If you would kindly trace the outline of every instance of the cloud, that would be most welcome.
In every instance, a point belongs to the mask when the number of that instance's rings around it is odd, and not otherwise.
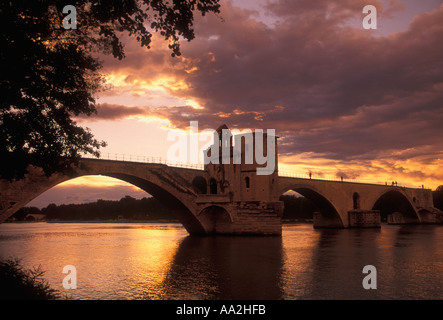
[[[139,107],[135,106],[131,107],[123,105],[104,103],[97,105],[97,113],[90,116],[82,115],[77,116],[78,119],[99,120],[115,120],[122,119],[134,116],[142,116],[147,114],[150,108]]]
[[[156,38],[151,50],[141,49],[135,42],[128,39],[126,46],[127,59],[119,62],[106,58],[104,71],[119,76],[114,78],[115,94],[130,92],[150,98],[161,93],[177,99],[177,103],[151,107],[104,104],[99,109],[97,117],[101,119],[116,119],[133,116],[150,116],[168,119],[173,127],[186,128],[191,120],[198,120],[201,128],[215,128],[222,123],[227,123],[229,127],[275,129],[280,137],[279,150],[284,156],[309,155],[310,159],[363,163],[384,170],[376,164],[385,161],[416,159],[435,163],[443,150],[443,57],[443,6],[432,11],[417,15],[411,22],[407,30],[384,36],[376,36],[369,30],[361,29],[362,9],[368,2],[361,0],[329,1],[286,0],[266,1],[265,11],[275,23],[267,24],[259,20],[256,12],[235,7],[228,1],[223,2],[221,16],[208,15],[195,20],[196,40],[182,44],[182,57],[172,59],[164,42]],[[381,17],[387,19],[404,8],[399,1],[372,1]],[[415,161],[413,166],[418,167],[420,162]]]
[[[294,143],[286,145],[282,152],[300,152],[308,151],[332,153],[343,158],[367,154],[367,148],[355,148],[356,144],[380,151],[422,145],[424,141],[435,141],[443,132],[438,123],[442,118],[443,48],[443,25],[437,22],[443,20],[443,7],[415,18],[407,31],[385,37],[372,37],[368,31],[342,26],[339,22],[360,7],[360,2],[351,1],[336,3],[337,10],[332,10],[330,20],[310,19],[310,15],[323,17],[326,3],[330,6],[335,1],[278,1],[272,11],[281,16],[302,17],[298,19],[286,19],[274,28],[262,24],[235,7],[225,6],[224,25],[211,18],[200,22],[200,29],[212,31],[203,35],[185,51],[199,70],[186,78],[188,88],[178,93],[191,97],[204,107],[204,111],[195,114],[196,119],[202,117],[207,122],[224,122],[223,116],[237,110],[237,115],[228,117],[231,124],[252,128],[273,127],[293,137]],[[173,123],[181,124],[178,112],[174,109]],[[216,41],[206,41],[210,33],[219,35]],[[275,112],[276,106],[281,106],[280,112]]]

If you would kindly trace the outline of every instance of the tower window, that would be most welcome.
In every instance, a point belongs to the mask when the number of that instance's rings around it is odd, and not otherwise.
[[[353,196],[353,208],[358,210],[359,208],[360,210],[360,195],[358,193],[354,193]]]
[[[213,194],[217,194],[217,184],[216,180],[212,178],[210,181],[210,193]]]

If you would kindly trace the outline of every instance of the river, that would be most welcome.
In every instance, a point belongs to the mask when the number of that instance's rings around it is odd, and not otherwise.
[[[383,224],[381,229],[313,229],[312,224],[300,224],[284,225],[282,237],[197,237],[189,236],[181,224],[167,223],[9,223],[0,225],[0,259],[14,257],[20,259],[26,268],[41,266],[50,285],[73,299],[233,299],[240,300],[279,299],[443,299],[443,226],[422,225],[398,226]],[[66,265],[75,266],[77,275],[77,289],[65,290],[61,283],[66,275],[61,272]],[[376,289],[364,289],[362,283],[364,278],[369,275],[362,272],[365,265],[373,265],[376,269]]]

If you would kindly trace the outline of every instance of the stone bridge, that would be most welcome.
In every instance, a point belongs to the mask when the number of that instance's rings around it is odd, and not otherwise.
[[[314,227],[344,228],[349,227],[380,227],[380,213],[387,215],[390,223],[433,223],[437,221],[440,213],[434,209],[431,190],[398,187],[381,185],[283,177],[278,175],[278,157],[275,151],[276,170],[270,175],[256,175],[257,164],[236,164],[232,161],[227,164],[207,164],[203,170],[174,167],[162,164],[93,159],[81,159],[70,175],[60,173],[47,177],[40,169],[31,167],[24,179],[12,182],[0,180],[0,223],[5,220],[36,197],[53,187],[67,180],[86,175],[101,175],[120,179],[138,187],[155,197],[173,211],[190,234],[204,235],[211,234],[241,234],[280,235],[282,231],[282,215],[284,206],[279,196],[292,189],[314,202],[319,211],[314,214]]]
[[[297,178],[279,177],[279,193],[283,194],[289,190],[295,191],[314,202],[319,211],[314,216],[314,227],[376,227],[380,225],[380,213],[387,218],[389,223],[402,224],[436,223],[438,211],[433,206],[432,190],[420,188],[411,188],[374,184]]]

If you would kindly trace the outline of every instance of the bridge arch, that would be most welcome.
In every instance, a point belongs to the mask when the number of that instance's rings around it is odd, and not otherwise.
[[[300,194],[306,198],[312,201],[319,210],[317,213],[314,213],[314,226],[323,227],[334,227],[343,228],[345,225],[340,214],[336,207],[327,197],[323,195],[321,191],[317,190],[314,186],[300,184],[296,184],[284,189],[282,194],[283,194],[291,190],[296,192]]]
[[[387,219],[390,223],[412,224],[419,223],[420,221],[419,215],[416,209],[416,206],[413,200],[412,200],[405,194],[400,190],[396,190],[390,189],[386,190],[379,195],[372,206],[372,210],[379,210],[381,217],[383,220]]]
[[[195,213],[197,212],[195,203],[195,199],[197,195],[194,191],[191,184],[192,178],[201,173],[188,170],[189,172],[182,171],[190,176],[183,177],[179,174],[176,169],[172,170],[168,166],[155,164],[150,165],[133,163],[129,166],[118,162],[107,161],[105,166],[101,161],[87,159],[81,161],[78,167],[74,168],[73,172],[68,175],[64,174],[55,174],[49,177],[45,176],[42,172],[38,171],[34,172],[26,178],[14,183],[14,190],[10,190],[10,193],[15,196],[20,195],[20,199],[11,204],[5,215],[10,216],[34,199],[46,191],[65,181],[84,176],[106,176],[118,179],[134,185],[150,194],[156,198],[170,210],[174,213],[190,234],[204,234],[206,232]]]
[[[205,178],[203,176],[199,175],[194,178],[192,182],[192,185],[196,193],[201,194],[207,194],[207,182]]]
[[[227,209],[222,206],[216,205],[210,205],[201,210],[199,214],[200,220],[203,226],[209,233],[214,234],[228,234],[232,233],[232,224],[233,220],[231,215]]]

